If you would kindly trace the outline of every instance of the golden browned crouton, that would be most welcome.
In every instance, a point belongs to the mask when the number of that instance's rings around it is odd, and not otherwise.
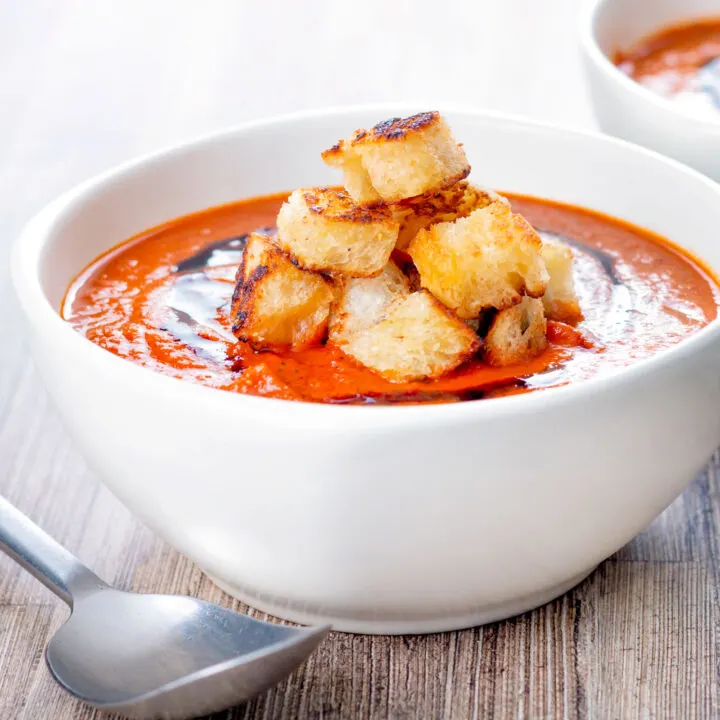
[[[328,165],[342,169],[344,174],[344,185],[357,203],[395,202],[441,189],[465,178],[471,172],[463,148],[456,142],[448,125],[438,112],[425,112],[406,118],[393,118],[379,123],[369,130],[359,130],[321,154]]]
[[[548,276],[541,254],[542,243],[536,232],[522,216],[513,213],[506,203],[494,200],[489,205],[453,222],[439,223],[418,232],[407,250],[420,273],[422,285],[462,318],[473,318],[486,308],[504,309],[519,302],[523,294],[538,297],[543,295],[547,286]]]
[[[490,326],[483,350],[483,357],[490,365],[503,366],[525,362],[538,355],[547,348],[546,328],[547,330],[542,300],[526,297],[519,304],[498,312]]]
[[[397,239],[399,224],[386,206],[364,207],[357,206],[345,191],[321,187],[296,190],[281,207],[277,220],[279,245],[303,267],[310,270],[349,275],[355,277],[372,277],[379,274],[388,261]]]
[[[385,309],[397,298],[410,293],[409,281],[392,260],[376,278],[350,278],[341,284],[340,296],[331,312],[329,327],[329,340],[339,345],[348,340],[350,336],[366,328],[382,319]]]
[[[549,280],[546,291],[542,298],[546,315],[549,319],[561,321],[570,324],[576,324],[584,318],[575,291],[572,271],[573,255],[569,247],[558,241],[543,240],[542,256],[548,272]]]
[[[298,268],[267,236],[253,232],[248,238],[242,263],[238,271],[232,304],[233,332],[240,340],[248,342],[256,349],[265,349],[289,346],[298,349],[322,340],[326,330],[331,306],[335,296],[335,289],[332,283],[319,274]]]
[[[375,324],[352,335],[340,346],[344,352],[390,381],[397,382],[436,378],[454,369],[478,351],[480,342],[476,334],[438,301],[427,291],[422,290],[399,298],[386,308],[384,318]]]
[[[396,208],[395,213],[401,224],[396,248],[405,251],[418,231],[440,222],[451,222],[459,218],[466,217],[473,211],[487,206],[494,201],[507,202],[507,200],[493,191],[482,189],[463,180],[450,187],[414,200]]]

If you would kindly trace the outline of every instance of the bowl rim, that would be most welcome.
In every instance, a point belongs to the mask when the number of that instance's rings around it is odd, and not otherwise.
[[[342,433],[350,428],[372,433],[388,428],[472,424],[491,419],[495,420],[526,412],[537,412],[565,405],[577,405],[611,390],[620,391],[642,377],[668,369],[720,342],[720,315],[693,335],[654,355],[588,379],[543,391],[471,402],[425,405],[367,406],[307,402],[241,394],[190,382],[163,374],[120,357],[85,338],[67,323],[45,295],[40,275],[46,248],[66,214],[82,205],[92,191],[101,191],[122,174],[140,170],[147,165],[165,162],[169,158],[258,129],[332,117],[377,113],[410,114],[415,106],[404,103],[382,103],[312,109],[253,120],[212,132],[124,162],[77,185],[50,202],[29,221],[13,244],[11,255],[11,276],[16,296],[31,329],[56,333],[56,338],[87,358],[87,363],[102,365],[101,372],[120,382],[128,383],[145,396],[176,402],[215,403],[218,412],[245,414],[252,411],[254,419],[281,426],[310,428]],[[440,112],[479,119],[525,131],[574,137],[579,140],[615,145],[627,152],[647,156],[666,164],[716,193],[720,203],[720,185],[699,172],[659,153],[623,140],[591,131],[568,128],[500,112],[444,106]]]
[[[688,123],[693,128],[706,134],[720,136],[720,110],[718,114],[718,120],[709,120],[693,113],[635,81],[619,69],[599,46],[596,35],[596,27],[599,17],[604,11],[609,0],[590,0],[583,9],[580,16],[579,33],[580,43],[588,59],[612,82],[617,84],[627,92],[636,96],[639,102],[645,102],[660,111],[668,113],[680,121]]]

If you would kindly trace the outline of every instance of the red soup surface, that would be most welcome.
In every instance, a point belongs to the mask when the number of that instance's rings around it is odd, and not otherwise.
[[[669,98],[696,113],[707,117],[720,119],[720,18],[702,20],[666,28],[640,41],[629,50],[618,52],[614,59],[616,64],[635,80],[663,96]]]
[[[574,249],[576,287],[585,319],[577,328],[553,322],[548,322],[549,349],[526,364],[496,368],[474,358],[441,379],[393,384],[354,362],[334,346],[321,346],[301,351],[257,352],[231,336],[229,306],[247,232],[272,227],[285,194],[242,201],[174,220],[131,239],[94,261],[70,286],[62,307],[62,316],[81,334],[112,353],[165,375],[229,391],[276,398],[319,402],[369,404],[453,402],[532,391],[579,381],[651,356],[695,333],[716,317],[719,295],[717,283],[698,262],[658,236],[594,212],[529,197],[509,196],[516,211],[522,213],[544,236],[562,239]]]

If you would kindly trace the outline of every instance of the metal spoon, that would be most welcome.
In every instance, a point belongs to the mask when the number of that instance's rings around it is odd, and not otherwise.
[[[93,706],[135,718],[188,718],[230,707],[250,698],[280,681],[307,658],[327,634],[330,628],[295,628],[262,622],[212,604],[188,597],[167,595],[139,595],[113,589],[0,496],[0,548],[68,604],[73,613],[51,640],[46,651],[47,664],[55,679],[69,692]]]

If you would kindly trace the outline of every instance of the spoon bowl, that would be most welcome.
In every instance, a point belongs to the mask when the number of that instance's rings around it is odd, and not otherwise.
[[[46,652],[47,663],[55,679],[69,692],[95,706],[136,718],[157,717],[187,718],[214,711],[247,700],[280,681],[306,659],[328,632],[327,628],[304,629],[262,622],[201,600],[173,595],[140,595],[106,588],[77,601],[69,619],[51,640]]]

